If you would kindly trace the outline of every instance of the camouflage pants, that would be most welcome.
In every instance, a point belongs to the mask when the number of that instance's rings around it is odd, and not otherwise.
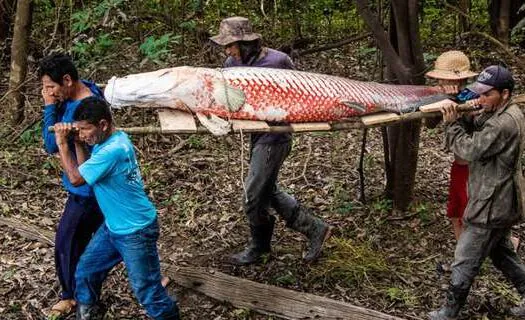
[[[246,186],[246,195],[244,203],[244,209],[250,224],[255,227],[269,224],[270,220],[268,210],[271,207],[290,225],[295,219],[296,212],[298,208],[298,203],[294,197],[284,192],[278,187],[277,182],[279,171],[284,161],[291,151],[292,140],[286,143],[276,144],[255,144],[252,148],[248,175],[245,181]]]
[[[478,274],[484,260],[488,257],[490,257],[495,267],[499,269],[509,281],[511,281],[521,295],[525,294],[525,267],[520,260],[513,248],[510,238],[511,233],[509,229],[495,229],[481,228],[467,224],[459,239],[455,253],[455,260],[452,266],[451,287],[452,291],[461,292],[465,299],[469,291],[474,279]]]

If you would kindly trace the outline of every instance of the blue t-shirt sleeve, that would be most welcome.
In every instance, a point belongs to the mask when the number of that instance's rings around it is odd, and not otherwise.
[[[56,104],[50,104],[45,106],[44,111],[42,127],[42,135],[44,143],[44,147],[47,153],[52,154],[58,152],[58,146],[56,145],[55,134],[49,131],[48,127],[55,125],[58,121],[57,116],[57,108]]]
[[[103,148],[92,154],[90,158],[78,167],[80,174],[87,183],[92,186],[112,172],[116,165],[118,161],[118,150],[107,148]]]

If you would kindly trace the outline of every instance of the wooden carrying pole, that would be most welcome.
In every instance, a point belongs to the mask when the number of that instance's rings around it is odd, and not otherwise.
[[[411,113],[403,114],[399,115],[391,113],[381,113],[371,114],[366,116],[353,118],[341,122],[323,123],[310,123],[309,127],[306,122],[304,128],[299,128],[295,125],[285,125],[269,126],[265,128],[240,128],[232,127],[230,133],[236,133],[240,132],[249,133],[257,132],[262,133],[311,132],[326,131],[332,131],[349,130],[388,126],[418,119],[441,116],[441,112],[422,112],[419,111]],[[161,127],[148,126],[149,127],[118,127],[115,129],[123,131],[129,134],[181,134],[185,133],[200,134],[208,134],[210,133],[204,126],[197,126],[193,132],[184,131],[173,129],[164,129]],[[49,126],[49,130],[54,131],[53,126]],[[366,117],[371,117],[370,122],[368,122]],[[470,108],[469,111],[476,110],[475,108]]]
[[[230,133],[236,133],[240,132],[249,133],[279,133],[294,132],[296,133],[305,132],[333,131],[363,129],[368,128],[389,126],[424,118],[441,117],[440,107],[438,103],[433,106],[428,108],[420,107],[423,111],[419,111],[403,114],[398,114],[387,112],[381,112],[348,119],[338,122],[295,123],[287,125],[271,125],[257,126],[235,125],[238,122],[260,122],[265,123],[262,121],[256,121],[234,120]],[[150,126],[146,127],[136,127],[116,128],[129,134],[163,134],[163,135],[188,133],[193,134],[208,134],[210,133],[205,127],[198,125],[192,130],[185,129],[169,128],[162,125],[159,127]],[[481,108],[472,106],[468,104],[461,104],[456,106],[458,111],[464,113],[478,110]],[[521,103],[525,102],[525,95],[518,95],[513,97],[513,101],[517,103]],[[53,131],[53,127],[49,127],[49,131]]]

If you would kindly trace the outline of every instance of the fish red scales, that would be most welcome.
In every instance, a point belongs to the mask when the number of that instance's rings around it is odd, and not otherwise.
[[[398,112],[414,111],[416,103],[424,97],[431,97],[437,95],[435,90],[419,87],[397,86],[355,81],[339,77],[288,70],[281,70],[262,68],[249,68],[211,69],[187,67],[178,67],[156,72],[135,75],[115,80],[119,83],[117,90],[114,84],[106,87],[108,98],[115,104],[144,103],[157,102],[162,105],[178,107],[180,101],[188,106],[187,110],[197,113],[202,112],[228,118],[291,121],[319,121],[336,120],[360,114],[359,108],[353,106],[361,106],[368,112],[383,109]]]

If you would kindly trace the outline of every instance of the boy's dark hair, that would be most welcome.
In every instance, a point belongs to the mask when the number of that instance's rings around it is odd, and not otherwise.
[[[100,120],[106,120],[111,126],[112,122],[112,116],[109,104],[104,100],[98,97],[89,97],[82,100],[76,110],[73,117],[75,121],[86,121],[91,124],[95,125],[99,124]]]
[[[63,77],[68,74],[72,80],[76,81],[79,79],[78,72],[72,60],[68,55],[60,53],[54,53],[44,58],[39,62],[39,66],[38,75],[39,79],[46,75],[50,77],[53,81],[61,85],[63,84]]]

